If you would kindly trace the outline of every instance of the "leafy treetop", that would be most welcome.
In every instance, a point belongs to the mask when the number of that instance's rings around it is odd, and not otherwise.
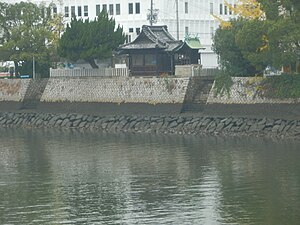
[[[74,61],[82,59],[89,63],[93,68],[98,68],[98,66],[95,62],[95,59],[102,59],[110,57],[112,55],[112,51],[125,41],[125,37],[123,33],[123,29],[119,26],[116,27],[114,19],[108,17],[107,11],[103,10],[94,21],[85,20],[73,18],[70,24],[68,24],[65,32],[62,36],[59,42],[59,46],[58,51],[59,55],[70,60]]]
[[[39,5],[29,2],[21,2],[14,4],[0,3],[0,29],[2,32],[0,40],[0,59],[14,61],[15,63],[16,73],[20,62],[30,62],[34,56],[37,62],[45,63],[49,63],[50,52],[56,52],[52,49],[56,47],[53,31],[55,28],[53,21],[60,17],[51,15],[51,5],[48,6],[44,5]]]

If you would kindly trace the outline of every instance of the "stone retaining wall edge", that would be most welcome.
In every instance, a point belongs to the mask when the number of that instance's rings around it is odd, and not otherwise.
[[[300,120],[294,120],[272,119],[265,118],[259,119],[238,117],[240,118],[226,117],[214,117],[172,116],[127,116],[123,115],[115,116],[97,116],[77,114],[53,114],[47,113],[43,114],[33,113],[0,113],[0,127],[7,127],[57,128],[76,129],[83,129],[98,130],[110,132],[126,132],[149,133],[180,134],[199,135],[203,134],[220,135],[224,134],[228,135],[251,136],[285,137],[290,138],[300,138]]]

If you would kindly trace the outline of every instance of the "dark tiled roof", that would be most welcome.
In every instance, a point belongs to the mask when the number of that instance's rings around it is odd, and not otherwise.
[[[123,45],[119,47],[119,50],[127,50],[148,49],[160,49],[167,52],[170,52],[175,50],[183,44],[183,42],[175,39],[171,35],[168,31],[166,26],[150,26],[144,25],[140,34],[133,42],[126,44]]]

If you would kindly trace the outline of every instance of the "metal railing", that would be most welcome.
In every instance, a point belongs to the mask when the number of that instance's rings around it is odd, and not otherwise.
[[[193,66],[192,69],[192,74],[193,72],[192,76],[215,76],[218,72],[219,70],[216,68],[209,69],[205,68],[197,67],[198,66]]]
[[[76,69],[54,69],[50,68],[50,78],[69,77],[127,77],[129,76],[129,72],[128,68],[109,68],[89,69],[82,69],[84,68]]]
[[[175,68],[175,75],[181,77],[192,77],[197,76],[214,77],[218,72],[218,68],[202,68],[202,66],[198,64],[190,64],[188,65],[176,65]]]

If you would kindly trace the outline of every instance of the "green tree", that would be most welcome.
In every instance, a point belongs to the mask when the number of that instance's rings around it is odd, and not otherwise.
[[[272,62],[274,66],[278,67],[298,64],[295,68],[298,73],[300,70],[299,66],[300,54],[300,2],[297,0],[282,0],[274,1],[260,0],[262,6],[266,12],[266,20],[269,25],[267,29],[268,31],[269,47],[270,55],[272,55]]]
[[[296,64],[300,59],[300,22],[298,23],[293,22],[290,18],[282,18],[273,23],[273,25],[268,29],[270,52],[273,53],[274,58],[273,59],[273,64],[278,67],[283,66],[287,66],[292,64]],[[299,68],[298,71],[299,73]]]
[[[51,50],[54,46],[51,21],[53,20],[51,13],[51,6],[39,5],[41,6],[28,2],[19,2],[21,3],[11,4],[1,3],[0,10],[0,29],[2,32],[0,42],[1,45],[0,50],[0,58],[3,60],[7,60],[14,61],[16,72],[19,72],[19,64],[24,65],[26,64],[31,65],[34,57],[37,64],[37,68],[42,68],[36,71],[44,75],[47,73],[50,65],[50,61],[49,59]],[[30,73],[31,71],[26,71],[26,73]]]
[[[243,54],[241,50],[237,44],[236,37],[239,30],[243,27],[247,20],[241,19],[236,20],[231,20],[231,27],[226,29],[219,28],[216,32],[213,39],[213,50],[219,55],[221,67],[229,74],[232,76],[244,76],[255,75],[257,71],[251,63]]]
[[[116,49],[119,45],[124,43],[125,37],[123,33],[123,29],[119,26],[116,27],[114,19],[108,17],[107,11],[102,11],[97,18],[93,21],[79,19],[73,18],[70,24],[68,24],[65,32],[62,36],[59,42],[58,52],[60,56],[73,61],[77,60],[82,59],[89,63],[93,68],[98,68],[98,66],[95,62],[95,59],[103,59],[111,57],[112,53],[112,50]]]
[[[243,13],[239,13],[240,18],[231,21],[229,26],[219,28],[216,33],[214,40],[214,49],[220,56],[221,64],[228,70],[232,71],[234,76],[237,72],[241,75],[261,73],[268,65],[279,69],[283,67],[290,67],[295,68],[296,72],[300,72],[300,1],[296,0],[280,0],[276,1],[262,0],[257,0],[259,4],[255,3],[255,1],[251,0],[264,11],[264,15],[255,18],[245,17]],[[247,10],[249,5],[244,8]]]
[[[244,25],[238,30],[235,36],[236,42],[238,47],[241,51],[244,58],[248,60],[253,67],[258,71],[255,72],[262,74],[264,69],[268,66],[272,64],[272,54],[270,54],[268,34],[268,29],[269,23],[262,20],[256,19],[252,20],[246,21]]]

